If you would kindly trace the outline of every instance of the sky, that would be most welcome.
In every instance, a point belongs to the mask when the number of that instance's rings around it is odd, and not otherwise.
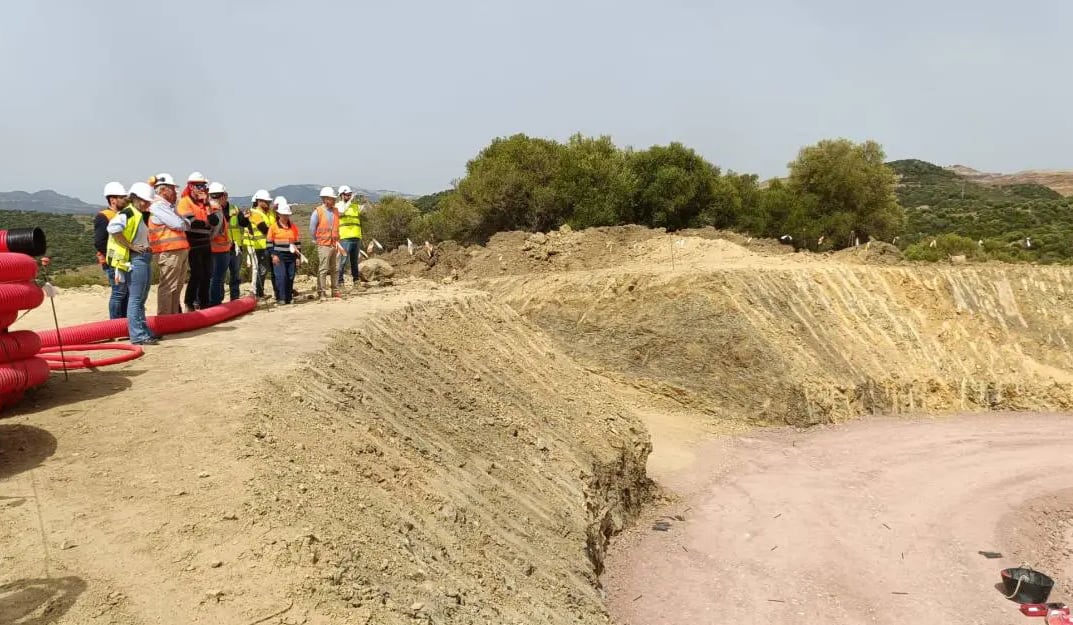
[[[0,191],[52,189],[96,203],[106,181],[129,183],[163,170],[183,179],[196,169],[240,195],[289,183],[339,184],[420,194],[445,189],[493,137],[521,133],[564,140],[574,133],[611,136],[619,145],[641,148],[680,140],[723,169],[779,176],[801,147],[824,138],[874,139],[884,145],[890,158],[919,158],[944,165],[958,163],[989,171],[1073,168],[1073,80],[1072,3],[1067,0],[903,0],[897,3],[838,0],[615,0],[478,1],[198,0],[162,4],[119,0],[5,0],[0,43]]]

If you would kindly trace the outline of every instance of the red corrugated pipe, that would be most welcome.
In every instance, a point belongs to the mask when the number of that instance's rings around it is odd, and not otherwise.
[[[59,347],[50,347],[41,349],[39,356],[49,362],[49,368],[54,371],[58,371],[100,367],[123,363],[141,357],[144,352],[141,346],[125,344],[99,345],[65,345],[61,355]],[[77,353],[84,351],[121,351],[120,355],[94,360]]]
[[[0,312],[15,312],[32,309],[40,306],[44,299],[44,292],[41,287],[31,281],[25,282],[6,282],[0,283]]]
[[[20,282],[32,280],[37,276],[37,265],[35,260],[31,257],[20,253],[0,252],[0,282]]]
[[[0,333],[0,363],[19,361],[36,355],[41,349],[40,337],[33,331],[17,331],[15,332]]]
[[[44,383],[48,378],[50,373],[48,362],[41,358],[34,357],[11,363],[0,363],[0,395],[15,393],[20,393],[25,390]]]
[[[149,317],[147,321],[150,329],[154,334],[163,335],[181,333],[203,328],[223,322],[250,312],[256,307],[257,299],[251,295],[214,307],[189,313],[155,316]],[[127,337],[128,333],[127,319],[108,320],[61,328],[58,336],[56,330],[38,331],[43,347],[59,346],[58,337],[62,339],[63,345],[90,344]]]

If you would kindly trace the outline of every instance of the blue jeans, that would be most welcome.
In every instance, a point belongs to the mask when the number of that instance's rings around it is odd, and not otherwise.
[[[139,254],[132,252],[130,260],[131,268],[129,272],[119,271],[120,277],[127,286],[129,297],[127,309],[128,329],[128,335],[132,343],[140,343],[154,337],[147,324],[145,307],[150,288],[151,278],[151,266],[152,254],[148,252]]]
[[[362,240],[358,238],[356,239],[344,239],[340,241],[340,245],[345,252],[346,256],[339,261],[338,282],[341,285],[343,281],[346,265],[349,261],[351,268],[352,279],[356,285],[359,281],[360,277],[359,266],[360,252],[362,245]]]
[[[240,287],[241,279],[240,274],[242,266],[243,258],[242,250],[238,249],[230,253],[230,261],[228,269],[229,300],[233,301],[240,298]]]
[[[296,273],[296,260],[294,255],[287,252],[272,255],[279,258],[279,264],[273,264],[274,274],[276,279],[277,297],[277,303],[291,304],[293,296],[293,286]]]
[[[226,274],[231,264],[231,259],[232,255],[230,251],[221,253],[217,252],[212,253],[211,266],[211,275],[209,291],[209,306],[215,306],[221,304],[224,298],[224,282]]]
[[[115,270],[112,266],[103,265],[108,284],[111,288],[111,293],[108,306],[109,314],[109,319],[118,319],[126,317],[126,312],[129,296],[128,285],[124,282],[115,282]]]

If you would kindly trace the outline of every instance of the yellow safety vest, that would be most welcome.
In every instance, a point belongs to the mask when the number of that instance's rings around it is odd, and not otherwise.
[[[270,218],[265,212],[258,208],[253,208],[250,213],[250,217],[252,236],[251,234],[252,247],[256,250],[263,250],[267,248],[267,244],[266,235],[260,232],[257,226],[263,223],[270,228],[272,224]]]
[[[114,235],[109,234],[106,252],[106,259],[109,266],[119,270],[129,272],[131,268],[130,257],[130,249],[119,244]],[[133,242],[139,227],[144,220],[143,213],[132,206],[128,206],[119,214],[126,214],[127,222],[123,234],[128,243]]]
[[[339,233],[340,239],[361,239],[362,237],[360,206],[357,202],[351,202],[345,212],[339,212]]]

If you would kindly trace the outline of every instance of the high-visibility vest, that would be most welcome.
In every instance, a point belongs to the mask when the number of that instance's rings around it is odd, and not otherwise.
[[[340,241],[340,222],[338,212],[336,211],[329,212],[327,208],[322,205],[317,208],[318,220],[316,231],[313,233],[315,242],[319,246],[333,247]],[[328,220],[329,214],[331,217],[331,224]]]
[[[267,240],[265,234],[262,234],[258,228],[259,224],[265,224],[268,228],[271,224],[265,212],[258,208],[252,208],[250,214],[252,245],[255,250],[264,250],[267,246]]]
[[[351,201],[347,206],[345,211],[340,211],[339,228],[340,239],[362,239],[362,233],[361,224],[360,203]]]
[[[157,254],[170,251],[189,249],[190,245],[184,231],[170,228],[163,224],[155,223],[151,217],[148,221],[148,233],[151,252]]]
[[[107,221],[111,221],[112,218],[117,214],[116,211],[110,208],[106,208],[99,211],[98,215],[102,215],[105,216]],[[106,256],[97,250],[96,255],[98,264],[106,264]]]
[[[272,244],[272,249],[277,252],[289,252],[291,244],[300,244],[300,235],[296,224],[292,221],[289,227],[284,227],[277,224],[270,226],[267,238],[268,243]]]
[[[222,209],[214,209],[210,208],[208,214],[217,214],[222,222],[214,228],[219,230],[211,236],[210,247],[212,253],[225,253],[231,251],[231,239],[229,233],[229,225],[223,222],[224,214]]]
[[[246,244],[245,240],[244,229],[239,224],[240,209],[234,205],[230,205],[230,215],[228,227],[230,239],[237,247],[241,247]]]
[[[106,261],[108,265],[116,269],[129,272],[131,268],[130,257],[130,249],[119,244],[114,235],[110,234],[106,250]],[[127,216],[127,222],[123,234],[128,243],[132,242],[137,234],[138,228],[144,219],[142,212],[132,206],[128,206],[121,212]]]

